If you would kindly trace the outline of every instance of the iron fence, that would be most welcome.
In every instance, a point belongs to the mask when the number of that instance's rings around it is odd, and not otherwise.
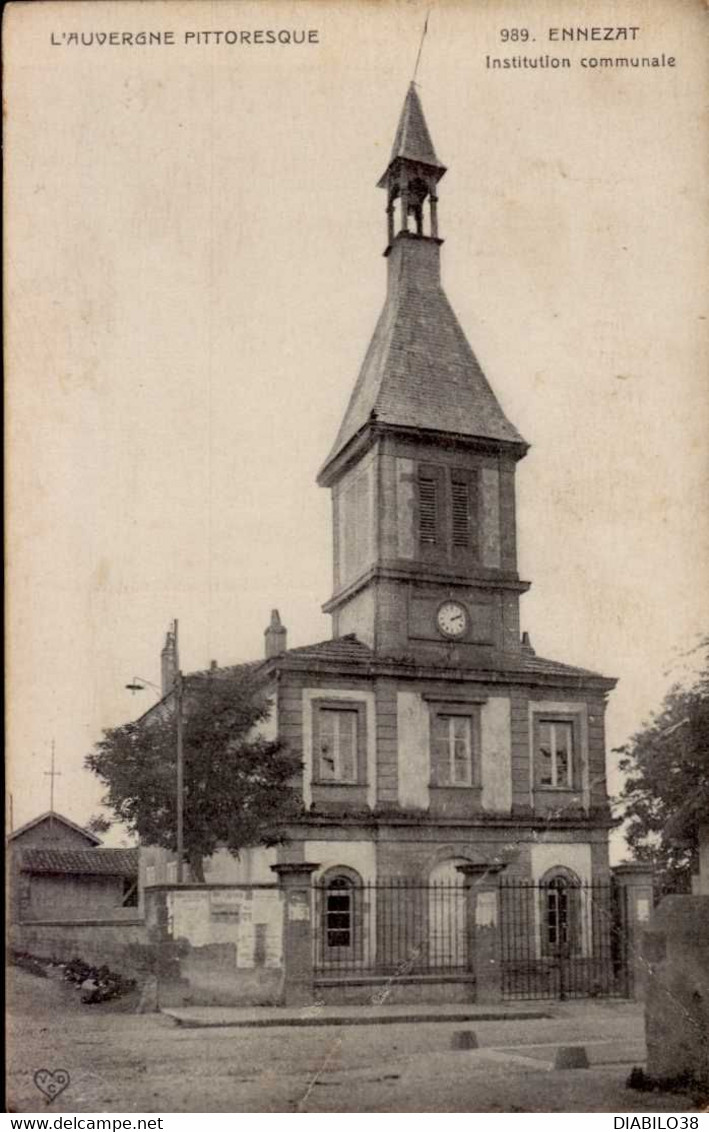
[[[631,993],[628,945],[626,891],[611,883],[597,882],[581,884],[560,883],[558,879],[549,883],[503,882],[500,889],[500,949],[503,999],[523,999],[597,997],[626,997]]]
[[[362,883],[340,876],[314,885],[313,938],[315,974],[344,975],[372,972],[379,974],[440,974],[469,971],[471,960],[468,935],[466,891],[461,885],[442,883],[423,884],[414,880],[400,879]]]

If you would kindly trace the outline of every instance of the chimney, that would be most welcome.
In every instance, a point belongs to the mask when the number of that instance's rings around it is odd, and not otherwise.
[[[267,659],[279,656],[286,651],[287,631],[281,622],[278,609],[271,610],[271,618],[270,623],[264,633],[265,641],[265,655]]]
[[[167,632],[165,643],[161,653],[161,677],[162,695],[165,696],[171,691],[174,685],[177,672],[177,652],[175,631],[171,629]]]
[[[529,632],[525,631],[522,633],[521,646],[522,651],[532,656],[536,655],[535,651],[531,643]]]

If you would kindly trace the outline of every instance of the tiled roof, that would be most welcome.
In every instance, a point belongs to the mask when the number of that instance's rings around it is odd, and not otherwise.
[[[599,673],[583,668],[573,666],[560,662],[530,654],[523,654],[520,667],[524,672],[553,675],[604,678]]]
[[[325,467],[369,421],[518,444],[526,443],[503,412],[473,352],[440,283],[437,261],[438,248],[411,235],[397,237],[395,252],[398,262],[391,262],[388,294],[332,451],[325,463]]]
[[[340,637],[290,649],[273,659],[273,663],[278,664],[292,660],[297,661],[359,664],[368,666],[379,663],[388,664],[411,663],[395,656],[378,656],[353,633]],[[499,671],[513,675],[514,673],[599,679],[609,679],[591,670],[577,667],[522,651],[507,655],[500,665]],[[268,661],[258,661],[251,664],[218,669],[219,675],[228,675],[244,669],[257,669],[269,663]],[[432,664],[428,660],[424,667],[428,667]],[[448,667],[443,661],[439,667]]]
[[[12,840],[24,834],[44,822],[51,820],[56,823],[64,826],[85,837],[88,842],[96,845],[100,845],[101,839],[88,830],[60,814],[50,811],[48,811],[31,820],[9,834],[8,840]]]
[[[437,157],[424,116],[420,100],[414,84],[410,84],[399,121],[391,154],[390,163],[399,157],[423,163],[440,169],[444,169]]]
[[[211,669],[198,670],[185,674],[185,681],[188,683],[191,677],[203,677],[211,675],[220,678],[241,675],[255,674],[261,666],[265,663],[264,659],[254,661],[242,662],[232,665],[223,666]]]
[[[43,848],[27,848],[22,853],[22,868],[25,872],[48,874],[95,875],[116,876],[134,876],[138,874],[139,860],[139,849],[101,848],[78,850]]]
[[[347,661],[355,663],[369,663],[375,658],[371,649],[357,638],[355,634],[349,634],[344,636],[310,645],[287,650],[283,655],[284,659],[298,659],[330,661]]]

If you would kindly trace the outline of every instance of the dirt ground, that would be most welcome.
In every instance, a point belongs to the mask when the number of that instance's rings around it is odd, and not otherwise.
[[[644,1063],[643,1016],[637,1004],[600,1001],[554,1005],[552,1019],[474,1023],[413,1023],[382,1026],[246,1029],[184,1029],[162,1014],[135,1014],[132,1000],[97,1006],[82,1006],[78,991],[57,979],[42,979],[12,967],[8,977],[8,1107],[11,1112],[43,1112],[49,1107],[32,1080],[37,1069],[67,1069],[71,1085],[51,1106],[50,1111],[78,1113],[263,1112],[696,1112],[694,1100],[686,1095],[629,1091],[624,1083],[632,1066]],[[591,1065],[589,1069],[553,1070],[554,1055],[559,1044],[585,1044]],[[479,1049],[451,1049],[454,1031],[475,1028]]]

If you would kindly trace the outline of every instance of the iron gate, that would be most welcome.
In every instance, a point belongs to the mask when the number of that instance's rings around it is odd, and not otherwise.
[[[626,890],[610,882],[572,883],[558,877],[546,883],[503,881],[500,888],[500,938],[503,999],[523,999],[597,997],[627,997],[632,991],[628,950]]]
[[[313,895],[314,963],[316,975],[389,974],[442,974],[469,971],[471,958],[468,939],[466,890],[459,884],[440,883],[426,884],[414,880],[396,879],[366,883],[356,882],[347,876],[338,876],[315,885]]]

